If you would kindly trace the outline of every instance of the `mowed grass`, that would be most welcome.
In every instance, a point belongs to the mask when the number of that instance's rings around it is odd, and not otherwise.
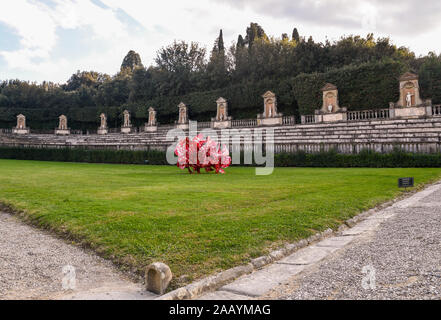
[[[0,201],[26,213],[27,217],[36,224],[54,230],[91,247],[102,255],[126,266],[140,271],[151,262],[162,261],[170,266],[177,280],[181,275],[188,275],[188,281],[231,267],[242,264],[283,244],[303,238],[329,227],[335,228],[351,216],[401,194],[396,183],[398,177],[413,176],[418,185],[440,178],[441,169],[364,169],[276,168],[273,174],[268,176],[256,176],[254,168],[228,168],[225,175],[206,174],[191,175],[175,167],[41,162],[31,161],[0,160]],[[184,284],[175,279],[174,286]]]

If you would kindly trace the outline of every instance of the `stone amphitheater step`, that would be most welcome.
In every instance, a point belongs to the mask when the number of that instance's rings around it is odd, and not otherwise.
[[[380,144],[390,145],[395,144],[427,144],[436,145],[439,150],[441,143],[441,117],[435,118],[403,120],[384,120],[312,124],[304,125],[295,125],[271,128],[274,132],[275,144],[284,145],[311,145],[326,144],[330,145],[353,144],[361,145]],[[0,144],[6,145],[51,146],[57,147],[64,146],[84,146],[122,148],[138,148],[159,147],[164,148],[172,142],[166,140],[167,133],[170,128],[160,128],[154,133],[138,133],[125,135],[114,133],[102,136],[94,135],[82,135],[58,136],[47,134],[19,136],[4,134],[0,134]],[[232,141],[240,141],[242,132],[246,129],[251,132],[254,140],[256,135],[251,128],[238,128],[232,131]]]

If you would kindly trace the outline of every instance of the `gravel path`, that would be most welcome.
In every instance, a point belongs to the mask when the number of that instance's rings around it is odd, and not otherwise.
[[[287,284],[280,285],[262,297],[264,299],[441,299],[441,184],[434,192],[415,201],[391,207],[385,211],[394,216],[385,220],[375,230],[359,235],[349,244],[337,252],[292,278]],[[366,279],[375,280],[371,282]]]
[[[149,299],[157,297],[144,291],[141,284],[135,283],[121,273],[109,262],[52,236],[45,232],[24,224],[15,217],[4,213],[0,213],[0,299]],[[75,277],[71,276],[75,273]]]

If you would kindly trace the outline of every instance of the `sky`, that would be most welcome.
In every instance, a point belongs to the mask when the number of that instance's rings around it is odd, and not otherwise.
[[[0,80],[17,79],[40,82],[45,81],[64,83],[78,70],[92,70],[113,75],[118,72],[123,58],[130,49],[139,53],[145,66],[153,65],[157,50],[176,40],[195,41],[211,50],[220,29],[223,29],[224,41],[228,45],[237,40],[239,34],[244,35],[247,26],[252,22],[258,22],[268,35],[278,37],[283,33],[292,34],[293,27],[297,27],[301,36],[308,37],[312,35],[315,41],[337,40],[344,35],[366,35],[372,32],[377,37],[390,37],[395,45],[408,47],[418,55],[424,55],[431,51],[441,54],[441,0],[426,0],[418,2],[411,0],[242,0],[164,0],[160,1],[122,0],[15,0],[2,3],[0,14]]]

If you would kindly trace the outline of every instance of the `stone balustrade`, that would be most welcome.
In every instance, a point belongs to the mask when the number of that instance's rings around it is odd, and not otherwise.
[[[198,122],[198,128],[210,128],[211,126],[211,122]]]
[[[294,125],[295,123],[295,116],[286,116],[282,118],[282,121],[283,125]]]
[[[441,116],[441,105],[436,105],[432,106],[432,115],[435,116]]]
[[[257,125],[257,119],[243,119],[239,120],[232,120],[232,127],[256,127]]]
[[[301,123],[304,124],[309,124],[314,123],[316,122],[315,115],[302,115],[301,118]]]
[[[374,110],[354,111],[348,111],[347,114],[347,121],[369,120],[372,119],[386,119],[390,118],[390,110],[388,109],[377,109],[379,110]]]

